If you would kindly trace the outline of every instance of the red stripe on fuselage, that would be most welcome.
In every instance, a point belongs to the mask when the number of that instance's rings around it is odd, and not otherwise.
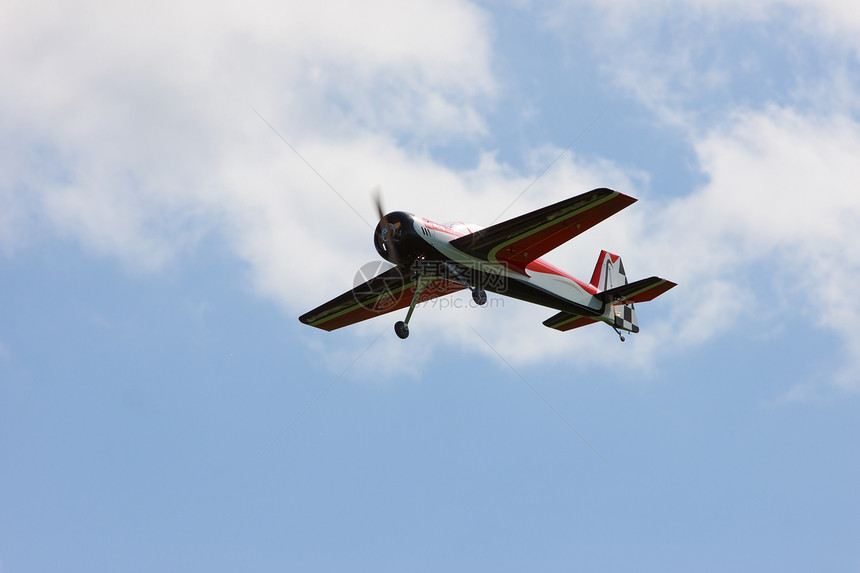
[[[526,266],[526,271],[530,271],[560,276],[569,279],[582,288],[590,294],[594,295],[598,292],[596,288],[589,284],[585,283],[542,259],[536,259]]]
[[[458,232],[451,228],[426,219],[422,218],[422,221],[427,228],[444,233],[454,236],[454,238],[464,236],[464,234]]]

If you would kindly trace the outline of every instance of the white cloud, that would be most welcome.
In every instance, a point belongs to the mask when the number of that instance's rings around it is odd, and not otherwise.
[[[860,319],[860,311],[847,302],[847,294],[860,279],[860,248],[857,241],[857,229],[860,225],[860,194],[856,183],[860,178],[860,165],[856,160],[860,151],[860,124],[848,116],[804,117],[790,109],[770,108],[762,112],[739,114],[728,128],[716,131],[699,142],[698,149],[705,170],[712,179],[701,196],[710,214],[723,222],[725,236],[738,236],[744,245],[740,261],[770,266],[773,270],[765,275],[788,284],[794,295],[792,299],[815,324],[838,332],[845,345],[846,369],[854,377],[849,383],[841,373],[842,385],[860,390],[859,362],[860,340],[853,325]]]
[[[455,172],[421,150],[433,142],[477,139],[489,129],[479,109],[500,95],[492,73],[491,32],[486,14],[466,2],[271,3],[253,6],[190,2],[150,4],[84,2],[51,6],[6,2],[0,9],[0,75],[17,80],[0,85],[0,245],[10,254],[45,227],[136,269],[158,269],[218,232],[249,266],[253,288],[297,314],[348,288],[354,272],[363,262],[375,259],[370,230],[253,112],[256,108],[368,222],[375,219],[369,191],[379,183],[388,209],[405,209],[439,221],[456,219],[486,224],[532,181],[486,152],[474,169]],[[678,13],[673,2],[642,13],[638,5],[618,2],[607,9],[607,45],[632,47],[602,60],[616,80],[677,125],[684,126],[709,182],[688,195],[667,202],[651,195],[648,174],[605,160],[587,160],[569,152],[505,213],[505,219],[593,187],[612,186],[645,200],[548,257],[577,276],[588,277],[601,247],[621,254],[633,279],[659,273],[682,285],[653,304],[660,312],[629,345],[628,367],[647,370],[662,355],[710,340],[736,326],[750,307],[768,303],[736,278],[758,264],[769,270],[765,280],[783,285],[785,304],[808,309],[808,321],[839,333],[849,356],[860,356],[860,339],[851,331],[859,313],[845,303],[844,287],[860,280],[860,256],[851,239],[860,211],[852,182],[859,180],[860,128],[847,111],[804,113],[789,105],[752,107],[725,115],[717,125],[691,122],[683,91],[715,88],[732,80],[716,63],[701,74],[695,56],[710,40],[699,28],[702,10],[725,15],[728,5],[739,9],[733,18],[762,19],[777,2],[751,12],[750,3],[696,2],[675,24],[675,55],[667,59],[659,43],[660,21]],[[548,358],[572,364],[616,364],[615,334],[599,326],[562,335],[539,324],[553,312],[508,300],[503,309],[418,309],[414,327],[437,332],[442,343],[491,355],[491,351],[463,321],[467,321],[515,365]],[[412,361],[431,359],[430,346],[410,341],[375,344],[364,359],[382,369],[395,351]],[[849,43],[855,20],[836,18],[847,5],[834,2],[813,9]],[[356,328],[359,347],[377,336],[386,318]],[[547,146],[534,151],[534,173],[556,157],[560,149]],[[839,384],[856,390],[857,361],[849,361]],[[844,80],[840,108],[855,93],[850,80]],[[337,344],[346,361],[350,345]]]
[[[3,124],[0,159],[3,250],[10,254],[44,225],[97,253],[117,256],[131,268],[156,269],[191,248],[212,230],[228,229],[240,253],[253,262],[264,291],[276,289],[270,283],[285,279],[284,270],[266,269],[265,261],[277,255],[296,261],[291,249],[312,236],[319,252],[335,262],[349,240],[340,232],[358,221],[253,113],[255,107],[319,168],[351,204],[371,215],[367,192],[396,160],[406,171],[428,165],[426,158],[399,151],[397,137],[431,141],[478,136],[486,129],[476,105],[495,96],[486,19],[479,9],[460,1],[400,3],[392,2],[272,2],[257,4],[191,1],[146,3],[89,1],[48,5],[7,2],[0,9],[0,74],[7,79],[0,88]],[[323,221],[332,237],[320,236]]]

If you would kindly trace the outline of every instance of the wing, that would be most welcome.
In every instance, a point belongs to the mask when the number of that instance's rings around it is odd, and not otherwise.
[[[600,222],[635,202],[636,199],[606,188],[600,188],[494,225],[451,241],[451,245],[464,252],[487,261],[500,262],[523,273],[528,264]]]
[[[619,304],[625,304],[645,302],[652,300],[667,291],[676,286],[676,283],[654,276],[598,293],[597,296],[606,303]]]
[[[401,271],[400,267],[394,267],[362,284],[303,315],[299,319],[302,323],[329,331],[337,329],[409,306],[413,298],[418,278],[409,273]],[[464,289],[464,285],[439,278],[428,284],[421,293],[418,301],[423,302]]]

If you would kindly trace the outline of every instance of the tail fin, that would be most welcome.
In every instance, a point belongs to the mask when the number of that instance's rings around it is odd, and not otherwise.
[[[606,250],[602,250],[592,276],[590,284],[600,292],[625,285],[628,283],[624,269],[620,256],[610,253]]]
[[[602,249],[600,254],[591,279],[591,285],[597,289],[599,298],[606,290],[615,292],[624,288],[628,283],[621,257]],[[634,306],[632,301],[616,301],[610,300],[603,300],[611,305],[611,310],[609,316],[615,328],[635,333],[639,331],[638,323]]]

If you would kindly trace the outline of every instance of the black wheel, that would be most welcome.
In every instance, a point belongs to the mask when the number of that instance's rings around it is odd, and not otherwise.
[[[476,289],[472,291],[472,296],[475,303],[481,306],[486,305],[488,298],[485,290],[481,289]]]
[[[402,321],[397,321],[394,326],[395,332],[399,338],[404,339],[408,337],[409,333],[408,325]]]

